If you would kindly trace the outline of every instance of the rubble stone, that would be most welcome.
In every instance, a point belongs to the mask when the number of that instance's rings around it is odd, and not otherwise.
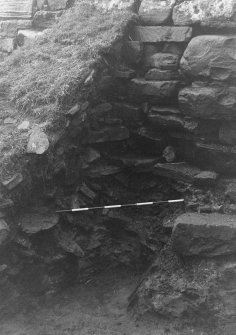
[[[29,212],[25,212],[20,218],[19,223],[20,228],[21,227],[22,231],[28,234],[35,234],[45,230],[51,229],[53,227],[59,222],[59,216],[55,213],[49,212],[47,208],[35,208]]]
[[[37,128],[33,130],[30,136],[27,147],[27,153],[34,153],[39,155],[43,154],[48,150],[49,146],[49,141],[47,136],[43,131],[38,128]]]

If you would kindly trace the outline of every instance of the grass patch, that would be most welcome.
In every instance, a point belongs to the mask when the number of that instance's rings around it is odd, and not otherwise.
[[[84,1],[77,1],[72,9],[67,11],[53,27],[45,32],[43,36],[39,38],[30,45],[17,50],[1,65],[0,72],[0,87],[5,90],[9,91],[10,100],[19,112],[44,120],[49,117],[53,119],[53,115],[59,111],[64,100],[65,96],[70,96],[72,91],[83,83],[84,78],[88,75],[90,71],[99,61],[101,52],[110,47],[118,36],[122,35],[123,28],[132,15],[129,12],[117,11],[107,14],[103,13],[94,7],[89,0]]]
[[[24,119],[29,119],[32,125],[45,123],[50,129],[59,124],[65,111],[69,109],[74,102],[75,94],[77,102],[86,92],[83,88],[84,80],[94,68],[99,67],[102,59],[101,54],[110,48],[116,40],[123,36],[125,27],[134,14],[128,11],[114,11],[108,14],[104,13],[93,6],[92,1],[88,0],[77,0],[72,8],[66,11],[54,25],[41,36],[30,44],[15,51],[5,61],[0,64],[0,95],[5,93],[10,107],[7,112],[7,117],[14,117],[17,121],[15,129],[8,134],[0,134],[0,153],[4,153],[0,162],[1,167],[6,166],[5,156],[9,164],[9,157],[16,153],[23,153],[27,140],[26,136],[17,131],[17,124]],[[6,117],[2,109],[0,118]]]

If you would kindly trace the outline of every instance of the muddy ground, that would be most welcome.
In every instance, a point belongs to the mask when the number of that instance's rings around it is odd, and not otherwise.
[[[58,294],[55,296],[51,296],[39,298],[28,298],[21,302],[21,307],[18,312],[10,315],[5,315],[1,322],[1,335],[162,335],[166,334],[175,335],[187,335],[192,334],[199,335],[208,334],[202,331],[197,331],[190,328],[184,330],[178,324],[178,319],[175,325],[170,326],[168,320],[162,320],[156,315],[152,315],[138,316],[131,312],[127,312],[128,301],[128,297],[139,281],[140,276],[120,268],[119,270],[110,270],[98,276]]]

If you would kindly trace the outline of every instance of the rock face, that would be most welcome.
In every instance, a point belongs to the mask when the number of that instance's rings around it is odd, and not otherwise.
[[[172,234],[173,249],[179,254],[185,256],[201,256],[210,257],[234,254],[236,253],[236,216],[223,215],[219,214],[204,214],[190,213],[188,214],[184,214],[177,218]]]
[[[236,87],[218,83],[209,84],[199,83],[194,84],[190,87],[183,88],[179,93],[179,102],[180,108],[183,112],[185,114],[193,117],[207,119],[234,119],[236,116],[235,112],[236,102]]]
[[[180,66],[182,71],[187,75],[192,78],[204,78],[223,81],[228,80],[234,80],[236,76],[236,60],[234,56],[234,51],[236,47],[236,36],[210,35],[206,35],[193,38],[190,42],[182,57]]]
[[[173,18],[174,24],[179,25],[186,25],[199,24],[205,26],[222,27],[226,27],[231,26],[235,27],[235,13],[236,11],[235,6],[236,4],[235,0],[216,0],[212,1],[204,0],[195,0],[189,1],[187,0],[182,2],[178,5],[174,7],[173,14]]]

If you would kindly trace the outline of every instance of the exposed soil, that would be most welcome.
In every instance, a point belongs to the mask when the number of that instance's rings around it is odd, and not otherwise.
[[[4,318],[1,322],[1,335],[160,335],[169,334],[173,335],[194,334],[196,335],[205,334],[204,332],[197,332],[192,329],[184,330],[177,325],[170,326],[168,320],[161,320],[155,316],[150,315],[143,317],[138,317],[127,312],[128,297],[139,281],[139,275],[122,270],[117,271],[109,270],[110,271],[77,286],[60,293],[56,296],[44,298],[40,301],[30,299],[22,303],[21,311],[16,314]]]

